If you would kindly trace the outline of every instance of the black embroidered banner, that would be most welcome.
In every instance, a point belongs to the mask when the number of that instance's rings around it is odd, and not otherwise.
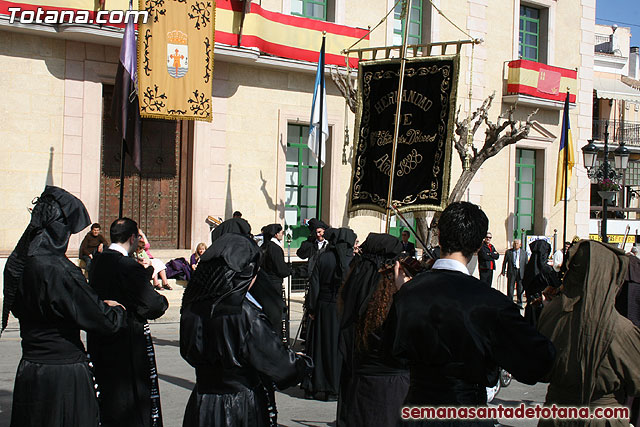
[[[400,211],[441,210],[446,207],[449,189],[451,154],[451,134],[453,130],[459,62],[459,56],[409,58],[406,65],[400,117],[400,125],[392,201]],[[388,194],[400,64],[398,59],[375,61],[361,61],[359,67],[359,109],[356,124],[356,139],[349,211],[364,209],[385,213]]]

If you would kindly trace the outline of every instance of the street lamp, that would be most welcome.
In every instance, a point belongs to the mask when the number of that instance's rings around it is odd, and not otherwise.
[[[598,147],[594,144],[593,140],[588,140],[588,144],[582,147],[585,167],[590,178],[611,179],[615,181],[619,176],[615,169],[623,170],[627,168],[629,157],[629,150],[624,146],[624,142],[621,142],[616,150],[614,150],[614,169],[610,171],[608,144],[608,121],[605,122],[603,162],[599,168],[594,168],[596,158],[599,151]],[[603,202],[603,217],[601,231],[602,241],[608,244],[607,225],[607,210],[608,198],[602,196]]]

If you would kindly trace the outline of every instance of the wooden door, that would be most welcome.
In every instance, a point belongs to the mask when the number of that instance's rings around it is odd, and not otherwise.
[[[191,122],[143,119],[141,171],[137,171],[128,155],[125,160],[124,196],[123,215],[134,219],[146,234],[153,248],[184,248],[190,245],[191,158],[193,138],[193,126]],[[120,182],[120,147],[121,141],[111,117],[111,101],[114,87],[105,85],[103,92],[103,106],[102,153],[100,191],[100,221],[105,229],[118,217]]]

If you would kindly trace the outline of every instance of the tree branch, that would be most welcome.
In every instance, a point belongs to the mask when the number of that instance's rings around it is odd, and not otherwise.
[[[356,115],[357,109],[357,91],[353,83],[353,79],[349,75],[345,73],[341,73],[337,68],[330,68],[330,74],[332,79],[345,99],[351,111]]]

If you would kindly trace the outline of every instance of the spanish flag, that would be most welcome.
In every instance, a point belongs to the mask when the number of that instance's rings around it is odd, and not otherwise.
[[[574,152],[571,133],[569,117],[569,92],[567,92],[564,106],[562,128],[557,166],[555,198],[555,204],[564,199],[566,193],[565,182],[565,172],[567,175],[567,186],[571,183],[572,170],[575,163]],[[566,166],[565,163],[565,156],[566,158]]]

